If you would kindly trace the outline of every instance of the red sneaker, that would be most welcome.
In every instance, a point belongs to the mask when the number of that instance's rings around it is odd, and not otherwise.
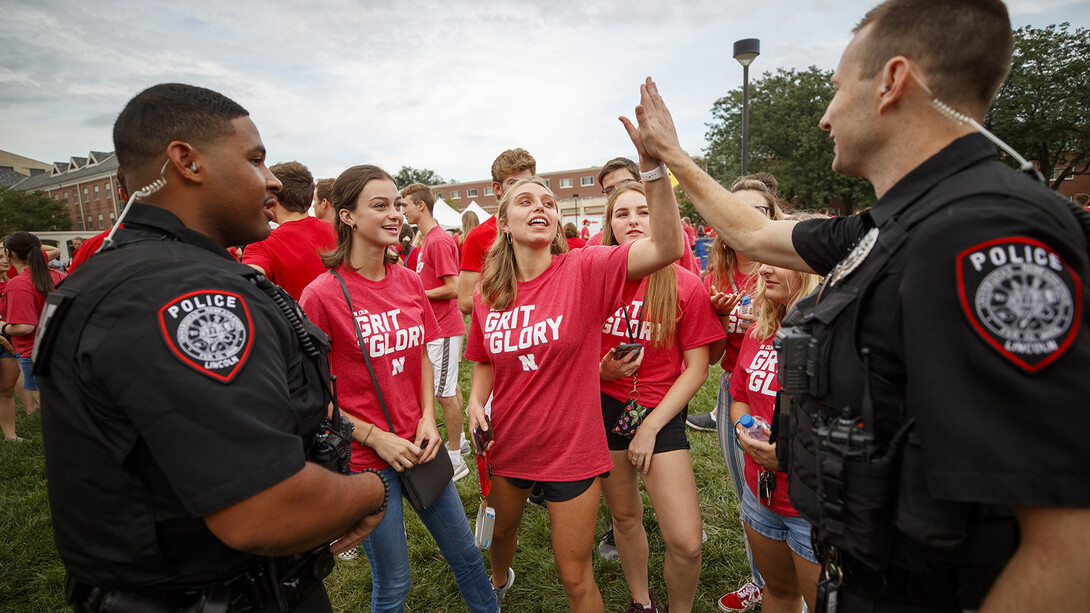
[[[750,581],[745,584],[735,591],[725,595],[718,600],[718,608],[720,612],[729,613],[748,611],[754,609],[756,605],[761,602],[763,594],[763,588],[758,587],[754,582]]]

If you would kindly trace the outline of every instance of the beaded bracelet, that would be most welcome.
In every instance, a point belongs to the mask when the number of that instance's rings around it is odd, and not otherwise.
[[[387,507],[389,501],[390,489],[387,481],[380,471],[372,468],[367,468],[360,471],[360,474],[365,473],[373,473],[381,479],[384,487],[384,499],[382,505],[370,515],[376,515],[383,512]]]

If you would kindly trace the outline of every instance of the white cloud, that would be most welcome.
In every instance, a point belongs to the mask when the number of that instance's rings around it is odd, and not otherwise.
[[[485,178],[494,155],[511,146],[526,146],[538,159],[542,170],[593,166],[617,155],[636,155],[616,116],[632,114],[644,76],[654,75],[673,113],[684,147],[698,154],[714,100],[741,84],[742,69],[731,57],[735,39],[760,37],[763,52],[751,69],[751,79],[777,68],[834,67],[855,23],[873,3],[869,0],[770,1],[759,5],[739,0],[670,0],[514,2],[458,0],[363,3],[345,0],[318,3],[192,0],[186,3],[128,0],[102,5],[48,0],[5,7],[5,32],[0,35],[0,127],[4,149],[47,161],[111,147],[109,121],[133,94],[157,82],[178,81],[206,86],[229,95],[250,110],[267,144],[271,161],[296,159],[310,166],[317,176],[332,176],[352,164],[377,163],[395,172],[402,164],[425,168],[462,180]],[[1042,25],[1067,19],[1084,24],[1090,21],[1084,2],[1013,3],[1016,24],[1061,13],[1066,16],[1035,24]]]

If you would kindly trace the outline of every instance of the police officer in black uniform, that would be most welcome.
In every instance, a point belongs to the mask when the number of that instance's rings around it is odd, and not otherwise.
[[[880,199],[871,210],[858,216],[799,222],[771,221],[737,201],[697,167],[679,145],[670,115],[651,80],[642,89],[639,129],[649,151],[667,163],[700,212],[726,240],[752,260],[826,274],[825,284],[789,314],[778,337],[780,378],[787,392],[780,397],[774,447],[788,471],[791,502],[812,525],[823,568],[816,611],[959,611],[963,610],[1090,611],[1090,480],[1085,437],[1090,428],[1090,333],[1087,329],[1089,222],[1028,173],[1021,173],[997,161],[995,147],[977,128],[1009,68],[1013,42],[1007,10],[999,0],[888,0],[863,18],[833,77],[837,92],[821,123],[836,142],[834,171],[868,178]]]
[[[34,364],[42,379],[43,429],[55,540],[68,574],[66,598],[76,611],[327,611],[331,609],[321,579],[331,571],[333,554],[358,544],[383,516],[386,485],[377,474],[345,475],[317,462],[326,459],[340,420],[322,422],[335,395],[327,375],[324,335],[302,317],[296,304],[259,274],[229,257],[224,247],[259,241],[269,234],[266,209],[281,185],[265,166],[265,149],[245,109],[217,92],[186,85],[164,83],[132,98],[114,125],[116,153],[137,201],[122,215],[125,225],[51,296],[39,332]]]

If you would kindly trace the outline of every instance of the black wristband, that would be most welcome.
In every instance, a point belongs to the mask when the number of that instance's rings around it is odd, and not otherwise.
[[[368,515],[376,515],[383,512],[388,505],[390,493],[389,485],[384,476],[378,470],[371,468],[367,468],[360,471],[360,474],[365,473],[373,473],[381,479],[384,487],[384,497],[382,505],[376,510]]]
[[[3,326],[0,326],[0,335],[7,335],[7,327],[11,324],[7,323],[4,323]]]

